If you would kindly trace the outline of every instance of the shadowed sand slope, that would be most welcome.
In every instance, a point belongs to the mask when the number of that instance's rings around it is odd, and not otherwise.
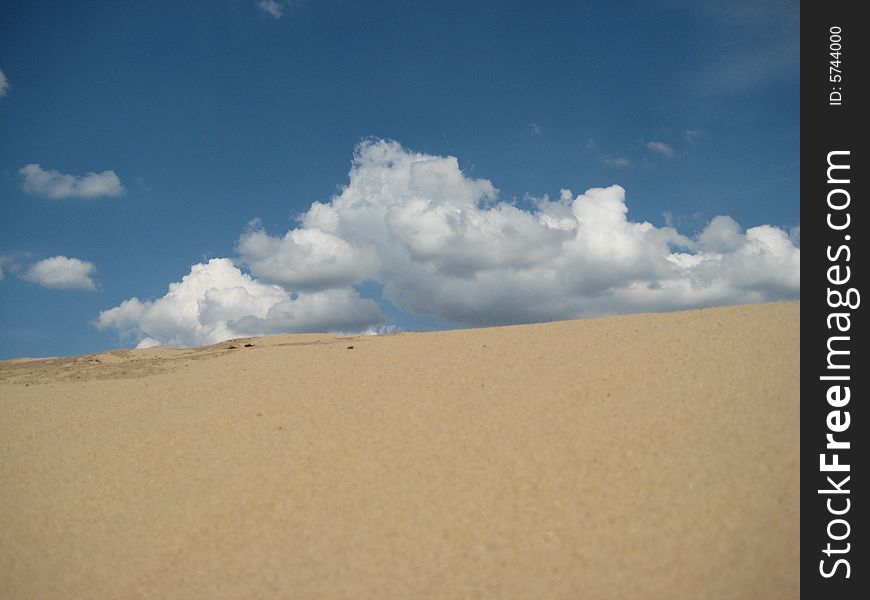
[[[237,340],[202,349],[117,351],[83,357],[0,362],[0,598],[650,598],[773,599],[799,596],[799,303],[780,303],[488,329],[349,338],[303,335]]]

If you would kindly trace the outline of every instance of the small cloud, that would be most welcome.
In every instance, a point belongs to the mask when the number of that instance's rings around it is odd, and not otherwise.
[[[530,126],[531,131],[532,135],[537,136],[539,136],[543,134],[543,130],[539,125],[535,123],[531,123]]]
[[[699,138],[703,136],[705,132],[701,130],[697,129],[686,129],[683,133],[683,138],[687,143],[694,144]]]
[[[593,139],[589,139],[586,144],[585,146],[586,150],[591,151],[598,149],[598,145],[597,141]]]
[[[9,88],[8,81],[1,68],[0,70],[0,98],[6,96]]]
[[[284,5],[276,0],[259,0],[256,5],[262,12],[267,14],[276,19],[280,19],[284,13]]]
[[[646,147],[652,152],[668,158],[673,158],[675,154],[674,150],[667,144],[663,142],[656,141],[646,142]]]
[[[694,3],[710,20],[718,34],[729,41],[719,56],[719,60],[711,62],[708,67],[699,71],[698,85],[701,91],[708,93],[733,93],[762,88],[773,84],[799,80],[800,54],[800,3],[795,1],[781,1],[759,2],[752,0],[732,0],[728,2],[713,2],[705,0]]]
[[[675,228],[686,227],[696,229],[704,220],[704,216],[702,212],[682,213],[675,214],[669,210],[662,213],[666,227]]]
[[[627,167],[631,165],[630,159],[623,157],[615,157],[609,156],[602,159],[603,162],[608,165],[619,168],[623,168]]]
[[[78,198],[116,197],[124,194],[126,191],[115,171],[107,170],[100,173],[91,172],[81,176],[63,174],[55,170],[45,170],[39,164],[31,163],[18,170],[23,179],[22,184],[23,190],[30,195],[47,197],[55,199]]]
[[[63,256],[57,256],[39,261],[33,265],[21,275],[21,279],[35,283],[43,287],[53,289],[72,289],[94,291],[99,289],[91,277],[97,270],[93,263]]]
[[[0,282],[5,278],[4,269],[7,265],[12,263],[12,257],[5,255],[0,255]]]
[[[12,274],[20,277],[20,274],[23,269],[25,264],[30,260],[30,253],[21,251],[15,251],[10,253],[0,254],[0,281],[4,280],[6,276]]]
[[[701,248],[707,251],[721,253],[732,252],[740,248],[745,241],[744,233],[738,223],[731,217],[724,215],[720,215],[713,218],[697,238]]]

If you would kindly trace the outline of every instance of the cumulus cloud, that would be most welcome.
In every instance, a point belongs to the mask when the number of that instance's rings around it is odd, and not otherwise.
[[[316,227],[290,230],[283,238],[272,237],[265,233],[258,223],[254,223],[250,229],[238,240],[237,249],[245,258],[246,263],[254,274],[266,281],[280,284],[295,290],[318,290],[346,284],[360,283],[368,278],[377,268],[378,256],[372,247],[356,247],[337,236]]]
[[[702,249],[713,252],[731,252],[737,250],[744,241],[744,236],[738,223],[730,217],[726,216],[716,216],[709,223],[703,231],[698,236],[698,241]]]
[[[669,226],[662,227],[629,219],[625,190],[618,185],[589,189],[580,195],[563,189],[555,200],[544,196],[528,211],[500,200],[491,181],[465,176],[456,158],[412,152],[392,141],[368,140],[357,147],[347,185],[327,202],[315,202],[300,216],[298,225],[282,235],[270,235],[256,222],[237,240],[238,262],[252,274],[245,274],[227,258],[197,266],[163,298],[147,304],[133,298],[100,315],[100,325],[134,332],[138,337],[181,345],[213,342],[230,337],[287,331],[337,330],[362,331],[384,320],[373,301],[360,299],[354,287],[372,280],[382,286],[384,300],[409,313],[434,316],[457,325],[490,325],[797,298],[800,286],[800,251],[784,229],[765,225],[744,230],[729,216],[715,217],[698,235],[688,236]]]
[[[664,157],[671,158],[675,156],[674,150],[667,144],[663,142],[657,141],[651,141],[646,143],[646,147],[652,152],[659,155]]]
[[[35,283],[43,287],[53,289],[72,289],[94,291],[98,289],[91,276],[97,271],[93,263],[75,258],[69,258],[65,256],[56,256],[38,261],[27,269],[20,275],[21,279]]]
[[[9,86],[8,81],[5,75],[0,68],[0,98],[6,97],[8,90]]]
[[[228,258],[218,258],[203,264],[196,264],[180,282],[172,283],[164,296],[152,301],[142,301],[137,298],[126,299],[118,306],[101,312],[96,322],[98,329],[116,329],[123,336],[138,342],[138,347],[150,347],[164,344],[185,347],[209,344],[236,337],[295,332],[327,332],[360,331],[381,324],[384,320],[375,302],[361,298],[351,289],[326,290],[310,293],[291,294],[279,286],[258,281],[240,271]]]
[[[314,203],[300,219],[300,225],[279,238],[258,231],[258,249],[272,243],[272,256],[249,252],[244,235],[238,247],[241,261],[256,275],[280,282],[281,264],[288,264],[285,273],[297,285],[302,284],[297,257],[304,254],[318,255],[314,248],[299,250],[284,241],[315,231],[330,248],[343,239],[345,252],[328,251],[336,255],[329,286],[351,286],[366,277],[382,283],[386,300],[411,313],[433,315],[455,324],[476,325],[568,318],[638,310],[658,310],[793,297],[799,294],[799,252],[782,229],[764,226],[734,233],[731,218],[715,219],[695,240],[671,228],[628,220],[623,187],[593,188],[578,196],[564,189],[557,200],[541,199],[531,212],[497,200],[497,191],[488,180],[465,177],[456,159],[410,152],[394,142],[371,140],[358,146],[347,186],[328,203]],[[267,262],[272,268],[268,272],[261,266]]]
[[[55,170],[45,170],[38,164],[33,163],[26,165],[19,170],[22,180],[22,187],[27,194],[47,197],[55,199],[78,198],[116,197],[125,194],[125,189],[116,173],[110,169],[99,173],[91,172],[81,176],[63,174]]]

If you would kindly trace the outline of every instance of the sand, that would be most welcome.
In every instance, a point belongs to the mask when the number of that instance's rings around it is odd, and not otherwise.
[[[486,329],[352,338],[323,335],[296,335],[236,340],[201,349],[117,351],[81,357],[0,362],[0,598],[408,598],[773,599],[799,597],[799,303],[780,303]]]

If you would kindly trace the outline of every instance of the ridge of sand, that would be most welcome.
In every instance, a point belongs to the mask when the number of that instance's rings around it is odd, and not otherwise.
[[[205,348],[114,351],[80,357],[0,362],[0,598],[252,598],[275,597],[372,598],[761,598],[768,600],[799,597],[799,303],[793,302],[486,329],[349,338],[313,334],[234,340]]]

